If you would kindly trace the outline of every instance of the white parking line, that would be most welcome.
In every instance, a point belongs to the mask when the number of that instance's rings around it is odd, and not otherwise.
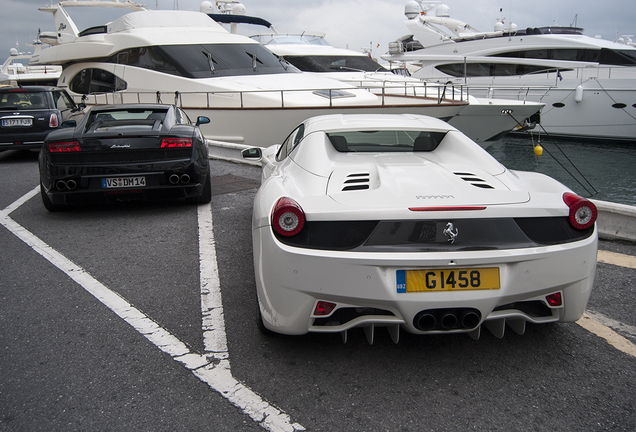
[[[299,423],[292,423],[288,415],[267,402],[249,388],[238,381],[231,374],[223,319],[220,290],[212,230],[211,205],[204,205],[199,208],[200,243],[206,253],[211,253],[214,259],[201,258],[202,265],[201,274],[202,306],[205,310],[203,319],[204,331],[208,332],[206,348],[217,361],[211,361],[208,356],[191,351],[188,346],[133,306],[117,293],[111,290],[94,278],[87,272],[10,218],[9,214],[38,193],[38,186],[5,209],[0,214],[0,223],[35,251],[63,272],[110,309],[161,350],[183,365],[202,381],[227,399],[265,429],[274,432],[289,432],[305,430]]]

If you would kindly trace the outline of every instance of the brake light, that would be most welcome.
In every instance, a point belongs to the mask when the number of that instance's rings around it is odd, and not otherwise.
[[[49,127],[53,128],[57,128],[59,125],[58,117],[56,113],[51,113],[49,121]]]
[[[318,301],[315,307],[314,314],[315,315],[322,316],[329,315],[334,309],[337,305],[334,303],[323,301]]]
[[[297,235],[303,228],[305,221],[305,216],[304,212],[298,203],[290,198],[282,197],[279,198],[274,207],[272,212],[271,221],[273,229],[279,234],[283,236],[290,237]]]
[[[579,230],[583,230],[593,226],[597,218],[597,208],[592,202],[575,194],[567,191],[563,196],[563,200],[570,209],[569,216],[569,222],[572,227]]]
[[[481,206],[459,207],[454,207],[448,206],[450,207],[410,207],[409,210],[411,211],[424,212],[447,211],[479,211],[487,209],[485,206]]]
[[[82,151],[78,141],[72,141],[70,142],[63,142],[49,143],[48,146],[50,152],[73,152]]]
[[[192,147],[192,139],[180,138],[163,138],[161,144],[161,148],[175,148],[188,147]]]

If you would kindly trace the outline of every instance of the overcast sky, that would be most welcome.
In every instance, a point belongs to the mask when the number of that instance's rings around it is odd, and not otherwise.
[[[404,6],[407,0],[243,0],[248,15],[257,16],[270,21],[279,32],[323,32],[332,45],[360,51],[371,48],[376,57],[388,51],[388,43],[409,32],[404,24]],[[554,25],[569,26],[575,22],[590,36],[601,35],[604,39],[615,40],[617,32],[626,35],[636,35],[636,0],[449,0],[444,2],[450,7],[451,17],[468,23],[482,31],[492,31],[501,7],[508,23],[511,19],[520,28]],[[4,17],[0,29],[0,62],[8,57],[10,49],[18,43],[20,51],[28,52],[33,49],[26,45],[36,39],[38,28],[44,31],[54,31],[52,15],[36,9],[51,4],[51,0],[0,0],[0,9]],[[108,15],[101,9],[67,8],[80,30],[111,21],[118,16]],[[199,10],[200,0],[152,0],[137,2],[146,4],[149,9],[174,9],[176,5],[182,10]]]

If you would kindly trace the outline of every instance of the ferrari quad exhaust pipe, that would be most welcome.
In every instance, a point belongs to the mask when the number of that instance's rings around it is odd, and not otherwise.
[[[469,329],[475,328],[479,323],[480,322],[480,318],[478,314],[474,312],[470,311],[465,313],[464,313],[462,317],[461,318],[461,323],[464,328]]]
[[[171,174],[169,178],[169,182],[174,185],[179,183],[179,176],[176,174]]]
[[[55,183],[55,188],[59,191],[63,191],[67,188],[67,184],[65,181],[61,180],[60,180]]]
[[[423,331],[432,330],[435,326],[437,322],[435,316],[425,311],[417,314],[414,320],[414,326],[418,329]]]
[[[441,320],[441,325],[443,329],[448,330],[452,329],[456,327],[458,322],[458,318],[455,314],[451,313],[448,313],[444,314]]]
[[[186,184],[190,182],[190,176],[187,174],[182,174],[180,177],[180,179],[181,183]]]
[[[478,326],[481,320],[481,315],[479,310],[471,308],[454,308],[450,309],[439,309],[423,310],[416,314],[413,320],[413,326],[420,331],[443,330],[472,329]]]
[[[68,190],[72,190],[76,189],[77,185],[76,181],[74,180],[69,180],[66,182],[66,186]]]

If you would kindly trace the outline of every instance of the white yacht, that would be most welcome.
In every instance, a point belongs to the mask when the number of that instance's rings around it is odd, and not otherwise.
[[[503,18],[497,22],[493,32],[481,32],[464,22],[451,18],[448,6],[439,1],[411,0],[405,6],[406,24],[411,33],[390,44],[389,53],[381,57],[395,65],[406,65],[412,68],[414,77],[442,82],[467,85],[474,96],[536,101],[546,103],[541,115],[541,125],[550,135],[581,139],[636,140],[636,47],[585,36],[581,28],[565,27],[518,28],[512,23],[506,25]]]
[[[62,66],[52,65],[35,66],[29,64],[33,53],[21,52],[16,48],[10,48],[10,54],[0,68],[0,85],[56,85],[62,70]],[[39,52],[43,44],[38,40],[31,45],[34,49],[34,53]]]
[[[147,10],[141,5],[128,1],[77,1],[61,1],[60,3],[39,9],[53,14],[56,31],[42,34],[40,38],[53,46],[34,55],[30,64],[64,66],[59,81],[75,99],[83,98],[87,104],[150,102],[177,103],[194,118],[200,115],[208,116],[212,121],[201,129],[208,139],[232,143],[265,146],[282,142],[286,133],[308,117],[329,113],[417,113],[448,119],[458,115],[469,103],[461,98],[443,98],[439,88],[427,97],[414,98],[403,94],[379,94],[328,78],[302,73],[250,38],[231,33],[202,12],[173,10]],[[107,24],[80,31],[65,9],[72,6],[97,7],[123,7],[132,11]]]
[[[442,86],[442,94],[445,90],[448,97],[465,99],[470,103],[458,114],[447,121],[485,147],[510,131],[539,121],[539,112],[544,105],[533,102],[488,98],[477,98],[462,91],[461,86],[451,87],[444,90],[444,84],[431,84],[418,79],[394,74],[385,68],[367,54],[352,50],[333,47],[325,39],[324,34],[284,34],[269,32],[251,36],[280,57],[284,59],[302,71],[328,77],[372,91],[388,94],[402,94],[406,87],[410,95],[423,95],[427,93],[437,93],[436,87]]]

